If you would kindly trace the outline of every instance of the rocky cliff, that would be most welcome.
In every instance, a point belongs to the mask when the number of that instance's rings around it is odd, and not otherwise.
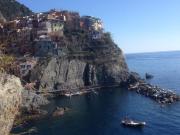
[[[6,22],[6,20],[0,11],[0,23]]]
[[[72,51],[67,53],[63,56],[57,56],[39,59],[39,63],[31,73],[30,78],[31,81],[38,81],[38,85],[37,87],[40,91],[61,90],[74,92],[78,90],[78,88],[93,86],[103,86],[120,85],[124,83],[128,78],[129,73],[128,72],[128,68],[125,61],[124,56],[121,50],[112,42],[107,43],[109,44],[104,44],[100,42],[98,43],[89,43],[88,48],[86,46],[79,49],[75,48],[73,52]]]
[[[21,103],[21,96],[22,88],[21,83],[19,79],[13,76],[8,75],[4,74],[0,74],[0,135],[8,135],[12,127],[15,116],[17,114],[19,107],[19,106]]]
[[[11,20],[15,18],[16,17],[20,16],[24,16],[32,14],[32,11],[28,8],[22,4],[21,4],[15,0],[0,0],[0,11],[4,19],[5,18],[7,20]]]

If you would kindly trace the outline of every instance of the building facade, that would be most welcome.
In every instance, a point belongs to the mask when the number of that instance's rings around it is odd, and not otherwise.
[[[57,54],[57,50],[56,52],[57,48],[57,44],[53,42],[52,41],[47,39],[42,39],[44,40],[40,39],[42,40],[37,40],[34,45],[34,48],[35,56],[40,57],[50,56],[55,55]]]
[[[89,16],[83,16],[82,18],[81,16],[80,24],[81,28],[82,28],[92,31],[102,31],[103,29],[103,21],[102,23],[101,19]]]

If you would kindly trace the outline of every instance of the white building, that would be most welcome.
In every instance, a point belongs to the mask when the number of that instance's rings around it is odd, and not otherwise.
[[[37,35],[48,35],[48,33],[52,32],[51,23],[50,21],[44,21],[39,23],[39,28],[37,32]]]
[[[40,22],[39,24],[39,28],[37,32],[37,34],[38,36],[43,35],[50,35],[50,36],[52,35],[63,36],[64,24],[62,21],[58,20],[47,20],[49,21]]]

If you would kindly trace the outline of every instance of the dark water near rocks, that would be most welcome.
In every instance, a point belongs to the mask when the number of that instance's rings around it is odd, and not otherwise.
[[[158,104],[150,99],[132,92],[127,91],[122,89],[117,88],[115,89],[108,89],[101,91],[98,95],[92,94],[81,96],[77,96],[70,99],[66,98],[56,99],[48,106],[49,110],[53,110],[55,106],[70,107],[72,110],[66,113],[63,117],[55,118],[50,117],[41,120],[35,121],[26,126],[23,127],[22,131],[33,127],[37,128],[37,133],[27,133],[27,135],[180,135],[180,103],[176,103],[163,107]],[[129,66],[131,70],[138,72],[143,77],[146,72],[154,75],[155,77],[150,81],[152,84],[156,84],[164,88],[172,89],[179,93],[180,93],[180,52],[169,52],[165,53],[141,54],[135,54],[127,55],[127,61]],[[138,120],[147,121],[147,126],[142,129],[139,129],[123,127],[120,123],[121,119],[127,115]]]

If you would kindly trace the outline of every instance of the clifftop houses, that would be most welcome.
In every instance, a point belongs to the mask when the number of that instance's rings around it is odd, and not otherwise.
[[[89,16],[84,16],[80,17],[79,13],[76,12],[62,11],[51,10],[48,12],[34,14],[30,16],[21,17],[17,17],[15,20],[4,23],[5,24],[0,24],[0,43],[11,44],[21,44],[21,46],[27,46],[24,44],[38,40],[40,36],[45,35],[49,37],[54,41],[56,41],[64,37],[64,30],[67,29],[82,29],[87,31],[85,32],[89,32],[92,39],[100,39],[103,32],[103,24],[101,20],[97,18]]]
[[[91,40],[97,40],[102,38],[103,32],[103,24],[101,20],[97,18],[89,16],[80,16],[78,12],[61,11],[51,10],[47,12],[34,14],[30,16],[18,17],[14,20],[0,24],[0,47],[4,46],[8,49],[3,49],[3,53],[11,54],[20,55],[20,56],[29,54],[35,57],[42,57],[52,55],[64,55],[63,49],[63,45],[65,44],[63,39],[66,39],[65,32],[70,31],[70,36],[72,30],[77,30],[82,31],[82,30],[86,32]],[[24,61],[23,63],[19,63],[19,65],[25,64],[24,66],[20,66],[20,73],[24,76],[27,72],[24,70],[31,70],[30,66],[29,66],[31,62]],[[32,61],[29,58],[28,61]]]
[[[91,31],[102,31],[103,29],[103,24],[101,20],[97,18],[89,16],[86,16],[80,17],[79,13],[75,12],[62,11],[50,10],[49,12],[39,13],[30,16],[20,17],[22,18],[17,17],[16,20],[11,21],[3,24],[0,24],[0,28],[6,35],[11,34],[12,31],[19,32],[19,33],[22,32],[26,31],[27,34],[28,30],[34,38],[35,37],[42,35],[52,35],[63,36],[63,31],[64,25],[65,25],[72,28],[77,29],[81,28],[84,29]]]

